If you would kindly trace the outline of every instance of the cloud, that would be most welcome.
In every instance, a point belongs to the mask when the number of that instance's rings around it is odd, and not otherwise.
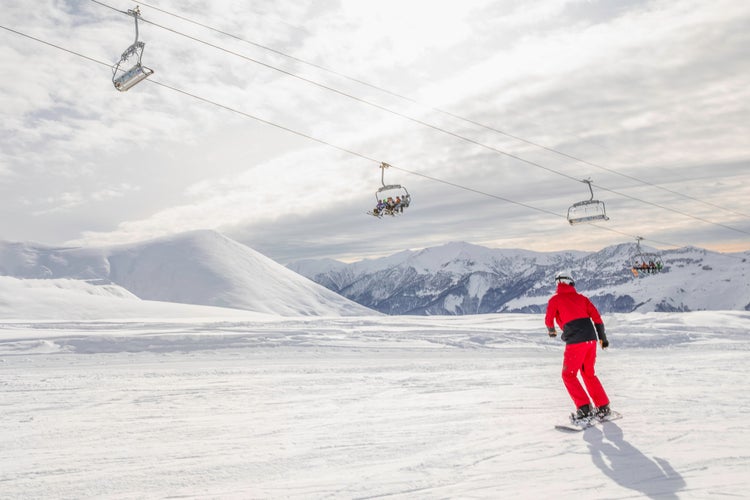
[[[144,62],[157,73],[125,94],[112,89],[110,68],[3,31],[0,64],[16,76],[0,81],[4,118],[0,131],[0,208],[6,215],[0,225],[4,238],[62,242],[116,243],[196,228],[224,229],[280,261],[313,256],[353,258],[460,240],[541,250],[565,248],[595,249],[639,235],[668,243],[736,244],[739,233],[670,212],[650,202],[741,229],[747,226],[741,215],[638,183],[632,176],[748,215],[747,195],[750,121],[750,62],[745,54],[750,38],[750,7],[741,2],[592,2],[553,0],[533,3],[481,1],[450,5],[394,2],[360,3],[280,2],[253,8],[238,2],[166,3],[160,6],[417,100],[418,104],[204,29],[144,6],[143,18],[226,48],[225,52],[143,21],[139,35],[146,43]],[[133,39],[133,19],[93,3],[65,4],[42,2],[32,13],[18,0],[5,7],[3,24],[111,64]],[[379,161],[392,163],[385,181],[406,184],[415,200],[409,215],[384,222],[365,216],[380,184]],[[569,228],[563,217],[569,204],[588,197],[585,178],[593,177],[596,196],[606,201],[612,218],[606,227]],[[518,136],[586,160],[581,162],[512,138]],[[434,110],[434,106],[488,125],[505,135]],[[156,85],[154,81],[182,89],[199,99]],[[314,86],[284,71],[321,83]]]

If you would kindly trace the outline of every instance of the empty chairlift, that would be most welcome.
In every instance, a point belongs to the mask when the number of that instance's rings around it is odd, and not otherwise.
[[[594,199],[593,190],[591,186],[592,182],[590,179],[580,181],[588,185],[591,195],[590,200],[581,201],[573,204],[568,210],[567,216],[568,222],[572,225],[593,222],[610,220],[606,213],[606,208],[604,202]]]
[[[114,86],[118,91],[125,92],[152,74],[153,70],[142,65],[142,57],[145,43],[138,41],[138,19],[140,15],[139,7],[126,11],[135,19],[135,42],[123,52],[120,59],[113,67],[113,74],[112,81]],[[123,72],[119,77],[118,72]]]

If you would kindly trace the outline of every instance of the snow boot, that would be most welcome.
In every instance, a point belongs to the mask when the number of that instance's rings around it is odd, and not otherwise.
[[[596,407],[595,414],[596,418],[600,420],[604,420],[610,416],[611,412],[609,405],[610,404],[606,404],[602,406],[597,408]]]
[[[570,417],[571,422],[575,424],[585,424],[589,423],[594,415],[592,414],[591,407],[588,403],[578,408],[576,412],[571,414]]]

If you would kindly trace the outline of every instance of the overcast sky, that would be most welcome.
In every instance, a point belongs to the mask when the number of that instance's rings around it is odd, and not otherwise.
[[[104,245],[130,242],[195,229],[215,229],[285,264],[295,259],[328,257],[349,261],[462,240],[486,246],[549,251],[569,249],[594,250],[644,237],[644,244],[658,248],[693,245],[720,251],[750,250],[750,2],[732,0],[596,1],[416,0],[342,1],[260,0],[255,2],[154,0],[141,6],[140,40],[146,42],[143,63],[156,73],[124,94],[113,89],[110,67],[134,40],[134,19],[90,0],[40,1],[5,0],[1,25],[89,57],[93,62],[1,28],[0,239],[59,245]],[[379,219],[366,215],[381,184],[380,160],[394,166],[385,172],[385,184],[402,184],[412,194],[413,204],[402,217]],[[569,205],[591,197],[583,178],[593,179],[595,198],[605,202],[610,221],[570,227],[565,217]],[[120,0],[100,0],[121,11],[136,4]],[[229,37],[169,14],[176,14],[234,35]]]

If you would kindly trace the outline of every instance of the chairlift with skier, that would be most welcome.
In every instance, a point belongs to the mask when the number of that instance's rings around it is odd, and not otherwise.
[[[127,10],[127,14],[132,15],[135,21],[135,41],[122,54],[120,60],[112,67],[113,73],[112,81],[115,88],[121,92],[125,92],[155,72],[153,70],[142,65],[142,57],[145,43],[138,40],[138,19],[140,16],[140,11],[138,5],[134,9]],[[118,71],[124,71],[124,73],[118,76]],[[130,68],[126,70],[121,69],[121,66]]]
[[[636,238],[636,250],[630,259],[631,271],[634,277],[645,276],[647,275],[660,273],[663,269],[664,265],[660,256],[658,253],[650,252],[644,252],[640,245],[640,241],[644,239],[638,235]]]
[[[376,204],[375,208],[366,213],[380,218],[384,215],[389,215],[394,216],[403,213],[404,209],[409,207],[411,200],[411,195],[405,187],[399,184],[392,184],[386,185],[384,181],[384,173],[386,168],[391,166],[383,161],[379,167],[381,170],[381,187],[375,192]]]
[[[605,221],[610,219],[607,215],[604,202],[594,199],[593,189],[591,185],[592,181],[588,178],[581,181],[588,185],[591,195],[590,199],[578,202],[569,207],[567,215],[568,222],[572,225],[583,223],[595,222],[601,220]]]

